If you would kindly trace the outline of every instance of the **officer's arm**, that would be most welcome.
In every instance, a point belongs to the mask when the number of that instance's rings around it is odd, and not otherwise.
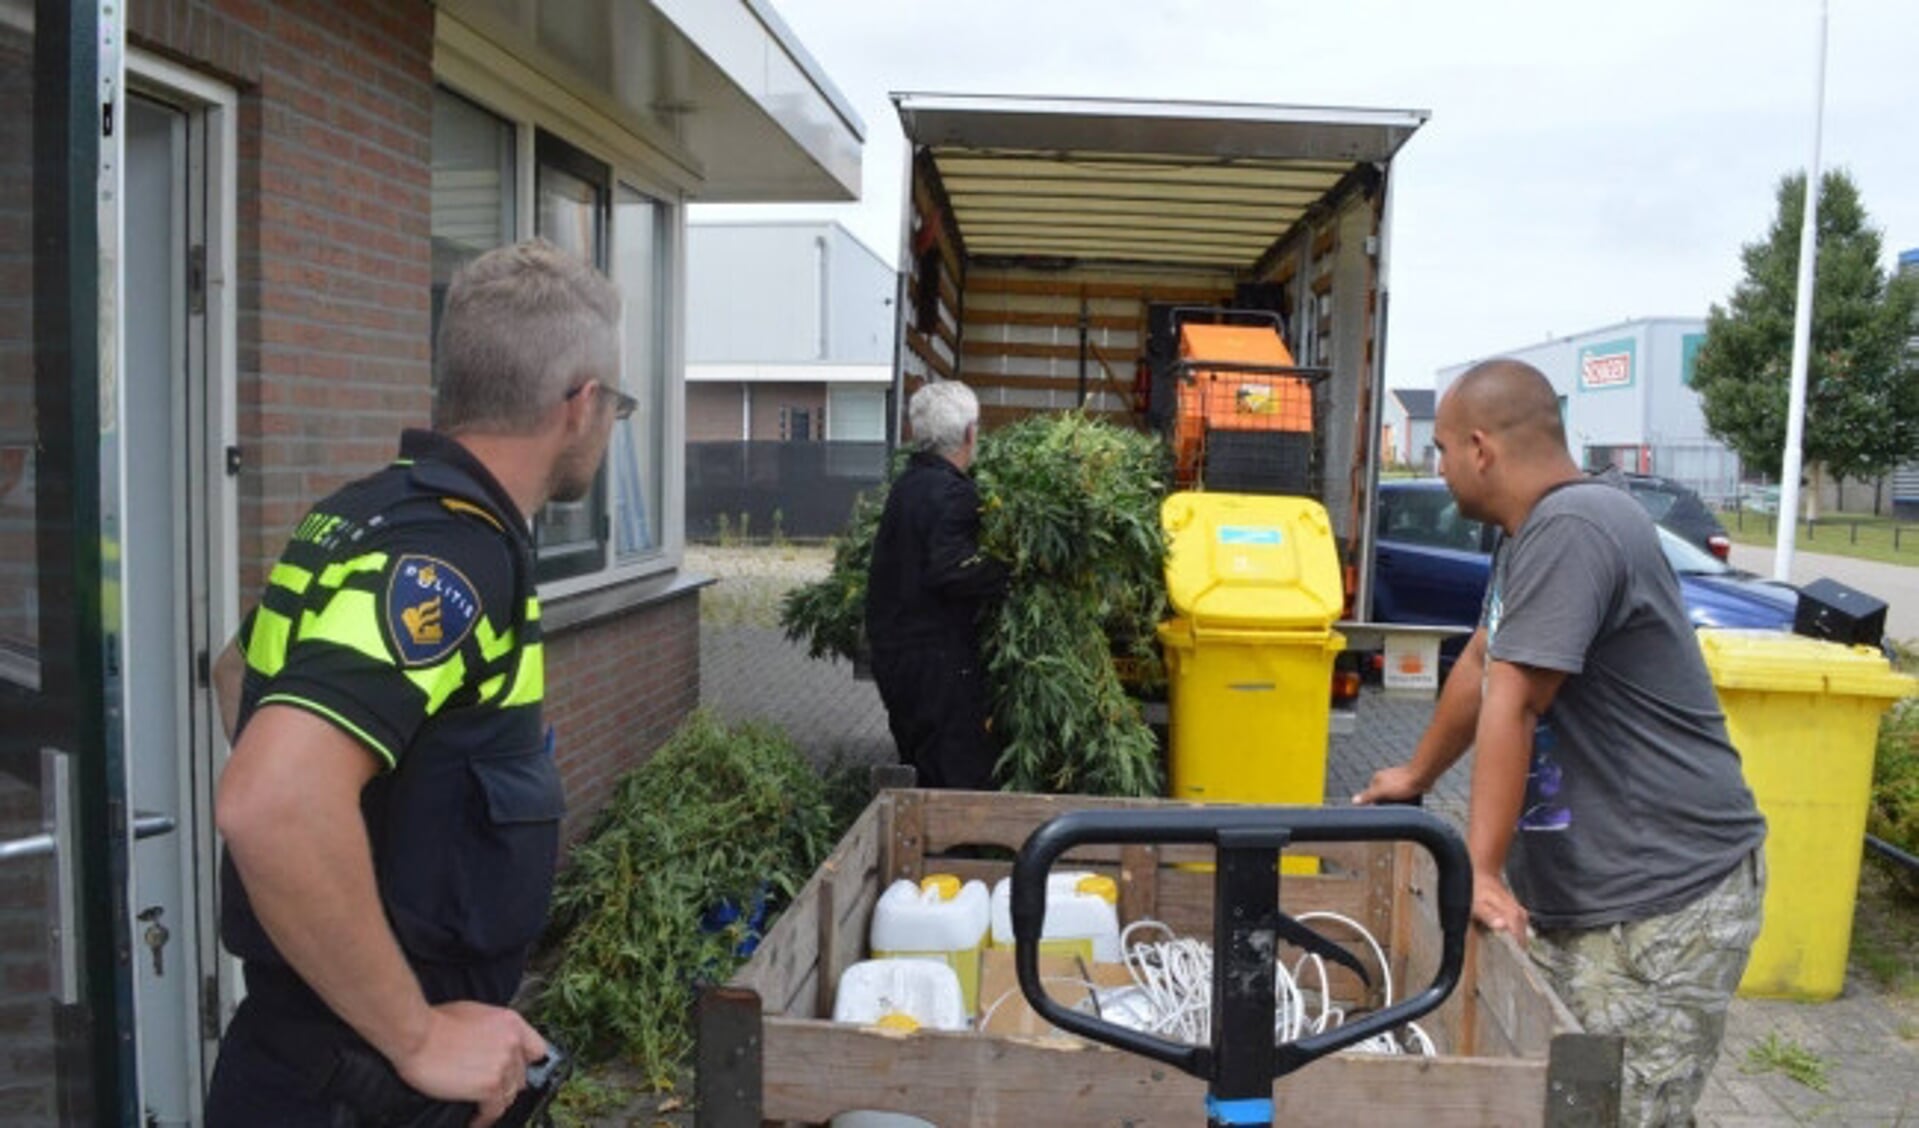
[[[380,765],[367,749],[323,718],[301,709],[268,704],[253,715],[220,780],[215,816],[255,912],[279,952],[335,1013],[362,1035],[415,1088],[438,1099],[476,1101],[488,1121],[505,1107],[524,1080],[525,1064],[545,1052],[541,1038],[512,1011],[465,1002],[429,1007],[382,911],[359,796]]]
[[[211,676],[216,705],[229,746],[233,742],[241,706],[245,669],[245,661],[237,636],[226,645],[213,665]]]

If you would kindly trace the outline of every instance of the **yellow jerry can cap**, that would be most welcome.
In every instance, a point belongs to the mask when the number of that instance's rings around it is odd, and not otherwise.
[[[891,1010],[880,1015],[873,1025],[879,1029],[901,1033],[911,1033],[920,1029],[921,1024],[909,1014],[895,1010]]]
[[[962,884],[958,876],[951,874],[940,873],[927,875],[919,883],[920,891],[934,893],[939,901],[951,901],[959,895]]]
[[[1080,879],[1076,884],[1074,890],[1076,894],[1095,896],[1110,904],[1116,904],[1118,890],[1115,882],[1107,875],[1091,874]]]
[[[1894,671],[1884,654],[1876,648],[1841,644],[1778,631],[1703,628],[1696,632],[1702,653],[1715,686],[1720,689],[1813,693],[1896,699],[1919,693],[1919,679]]]

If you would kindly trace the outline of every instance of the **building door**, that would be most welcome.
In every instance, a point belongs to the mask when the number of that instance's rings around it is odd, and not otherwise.
[[[128,466],[119,510],[126,754],[132,808],[148,826],[176,828],[134,842],[129,889],[138,1081],[144,1124],[165,1128],[196,1123],[219,1023],[213,903],[216,855],[212,847],[212,784],[226,752],[207,680],[207,662],[225,641],[214,596],[219,502],[227,477],[211,457],[220,395],[210,363],[209,326],[219,327],[207,290],[210,205],[209,168],[218,164],[209,107],[137,77],[126,101],[123,212],[124,347],[117,449]]]
[[[129,834],[122,762],[110,726],[119,658],[106,631],[111,536],[103,521],[103,419],[115,331],[113,262],[120,132],[110,126],[119,104],[118,34],[104,34],[100,4],[43,1],[0,8],[0,283],[0,719],[0,1021],[6,1052],[0,1055],[0,1123],[30,1127],[137,1122],[127,1027],[130,988],[124,877]]]

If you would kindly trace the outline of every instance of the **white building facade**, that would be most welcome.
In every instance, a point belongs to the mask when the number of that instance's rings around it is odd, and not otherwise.
[[[1474,362],[1501,355],[1529,363],[1549,378],[1558,396],[1573,457],[1588,469],[1614,465],[1625,471],[1661,475],[1691,486],[1710,504],[1736,498],[1740,476],[1738,456],[1707,431],[1701,400],[1691,385],[1697,353],[1705,338],[1705,321],[1699,318],[1649,318],[1615,324],[1534,345],[1502,351],[1438,370],[1434,393],[1440,397]]]

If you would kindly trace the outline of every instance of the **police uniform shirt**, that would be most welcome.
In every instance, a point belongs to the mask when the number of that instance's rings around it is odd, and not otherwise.
[[[541,709],[544,667],[527,522],[497,480],[457,442],[431,432],[407,431],[397,462],[321,501],[297,528],[239,636],[246,663],[240,727],[263,705],[292,707],[321,717],[364,747],[381,769],[361,797],[383,907],[431,1002],[468,998],[503,1005],[516,988],[526,952],[544,924],[555,866],[563,795]],[[247,964],[250,991],[280,992],[296,1006],[318,1003],[284,964],[252,912],[230,859],[223,861],[222,938]]]

